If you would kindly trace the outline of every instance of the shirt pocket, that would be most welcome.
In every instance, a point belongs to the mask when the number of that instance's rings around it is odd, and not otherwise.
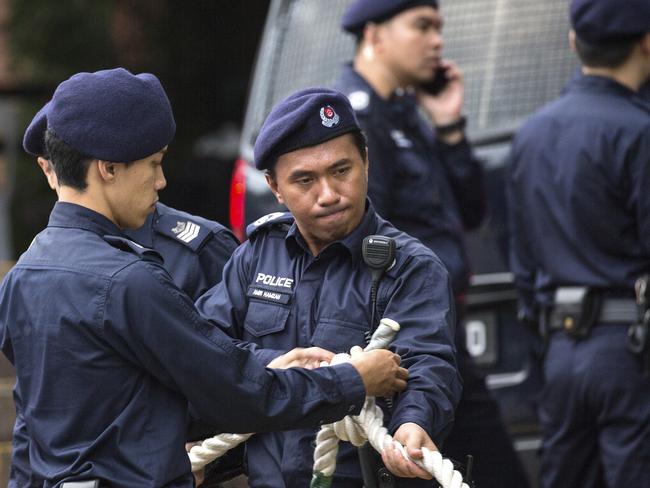
[[[257,338],[285,330],[286,323],[290,312],[291,307],[272,303],[250,300],[244,323],[244,327],[246,332]]]
[[[357,345],[363,347],[365,346],[365,339],[364,334],[369,328],[368,324],[351,322],[330,318],[323,318],[319,320],[312,336],[312,345],[320,347],[336,353],[344,352],[348,354],[352,346]]]

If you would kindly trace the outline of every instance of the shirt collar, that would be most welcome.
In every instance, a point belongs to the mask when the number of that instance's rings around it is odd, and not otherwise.
[[[352,232],[342,239],[329,244],[323,249],[319,255],[325,255],[333,249],[342,248],[347,249],[352,259],[353,266],[355,266],[363,260],[362,251],[362,242],[365,237],[374,233],[378,226],[378,218],[370,199],[366,197],[366,209],[363,217],[360,223]],[[310,255],[310,251],[304,239],[299,231],[295,220],[286,235],[285,240],[288,249],[292,256],[301,251]]]
[[[627,97],[632,97],[636,95],[634,91],[624,85],[613,79],[608,77],[596,75],[581,75],[574,82],[574,86],[577,86],[584,90],[592,91],[598,93],[612,93]]]
[[[143,226],[137,229],[128,231],[127,234],[135,241],[141,245],[146,247],[153,248],[154,225],[156,224],[160,216],[158,212],[158,205],[156,205],[156,209],[148,215]]]
[[[52,211],[49,218],[48,227],[72,228],[77,228],[90,231],[100,236],[110,235],[124,237],[122,231],[111,221],[101,214],[83,206],[67,202],[57,202]]]
[[[383,104],[389,106],[401,106],[406,102],[410,105],[417,105],[415,94],[415,89],[411,87],[404,88],[398,87],[389,98],[387,101],[379,96],[365,78],[355,70],[352,63],[349,62],[344,65],[342,79],[344,82],[352,84],[356,89],[366,91],[371,97],[373,103]]]
[[[351,85],[357,90],[362,90],[366,91],[370,94],[377,96],[374,90],[370,84],[355,70],[352,62],[351,61],[344,64],[341,75],[341,79],[344,85]]]

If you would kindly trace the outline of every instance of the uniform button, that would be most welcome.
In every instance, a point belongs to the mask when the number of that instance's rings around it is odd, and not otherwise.
[[[356,405],[352,404],[354,405],[349,406],[348,411],[348,413],[350,413],[354,411],[356,409]]]

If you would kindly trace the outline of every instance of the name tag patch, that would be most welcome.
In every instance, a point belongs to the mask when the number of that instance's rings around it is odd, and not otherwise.
[[[291,298],[291,294],[277,291],[273,290],[273,291],[253,286],[249,286],[247,293],[247,296],[254,299],[283,304],[285,305],[289,303]]]

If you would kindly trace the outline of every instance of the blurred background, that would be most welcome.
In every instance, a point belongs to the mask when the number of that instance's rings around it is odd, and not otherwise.
[[[122,66],[134,72],[152,72],[160,78],[172,102],[178,129],[164,164],[169,185],[160,198],[169,205],[227,224],[228,183],[238,148],[240,129],[251,70],[268,7],[268,1],[224,2],[213,0],[194,0],[187,2],[168,0],[65,0],[54,2],[46,0],[0,0],[0,261],[15,260],[29,244],[36,233],[46,225],[50,209],[55,199],[34,159],[22,151],[21,140],[24,130],[35,113],[51,96],[58,83],[77,72]]]
[[[24,130],[38,109],[49,100],[57,84],[77,72],[122,66],[134,72],[152,72],[159,77],[171,100],[178,129],[164,164],[168,185],[161,195],[162,201],[172,206],[228,224],[228,186],[239,143],[241,125],[252,66],[268,8],[267,0],[249,0],[245,2],[149,0],[0,0],[0,277],[27,247],[35,235],[45,226],[55,198],[33,157],[24,153],[21,146]],[[12,396],[13,372],[4,357],[0,354],[0,486],[6,486],[14,410]]]

